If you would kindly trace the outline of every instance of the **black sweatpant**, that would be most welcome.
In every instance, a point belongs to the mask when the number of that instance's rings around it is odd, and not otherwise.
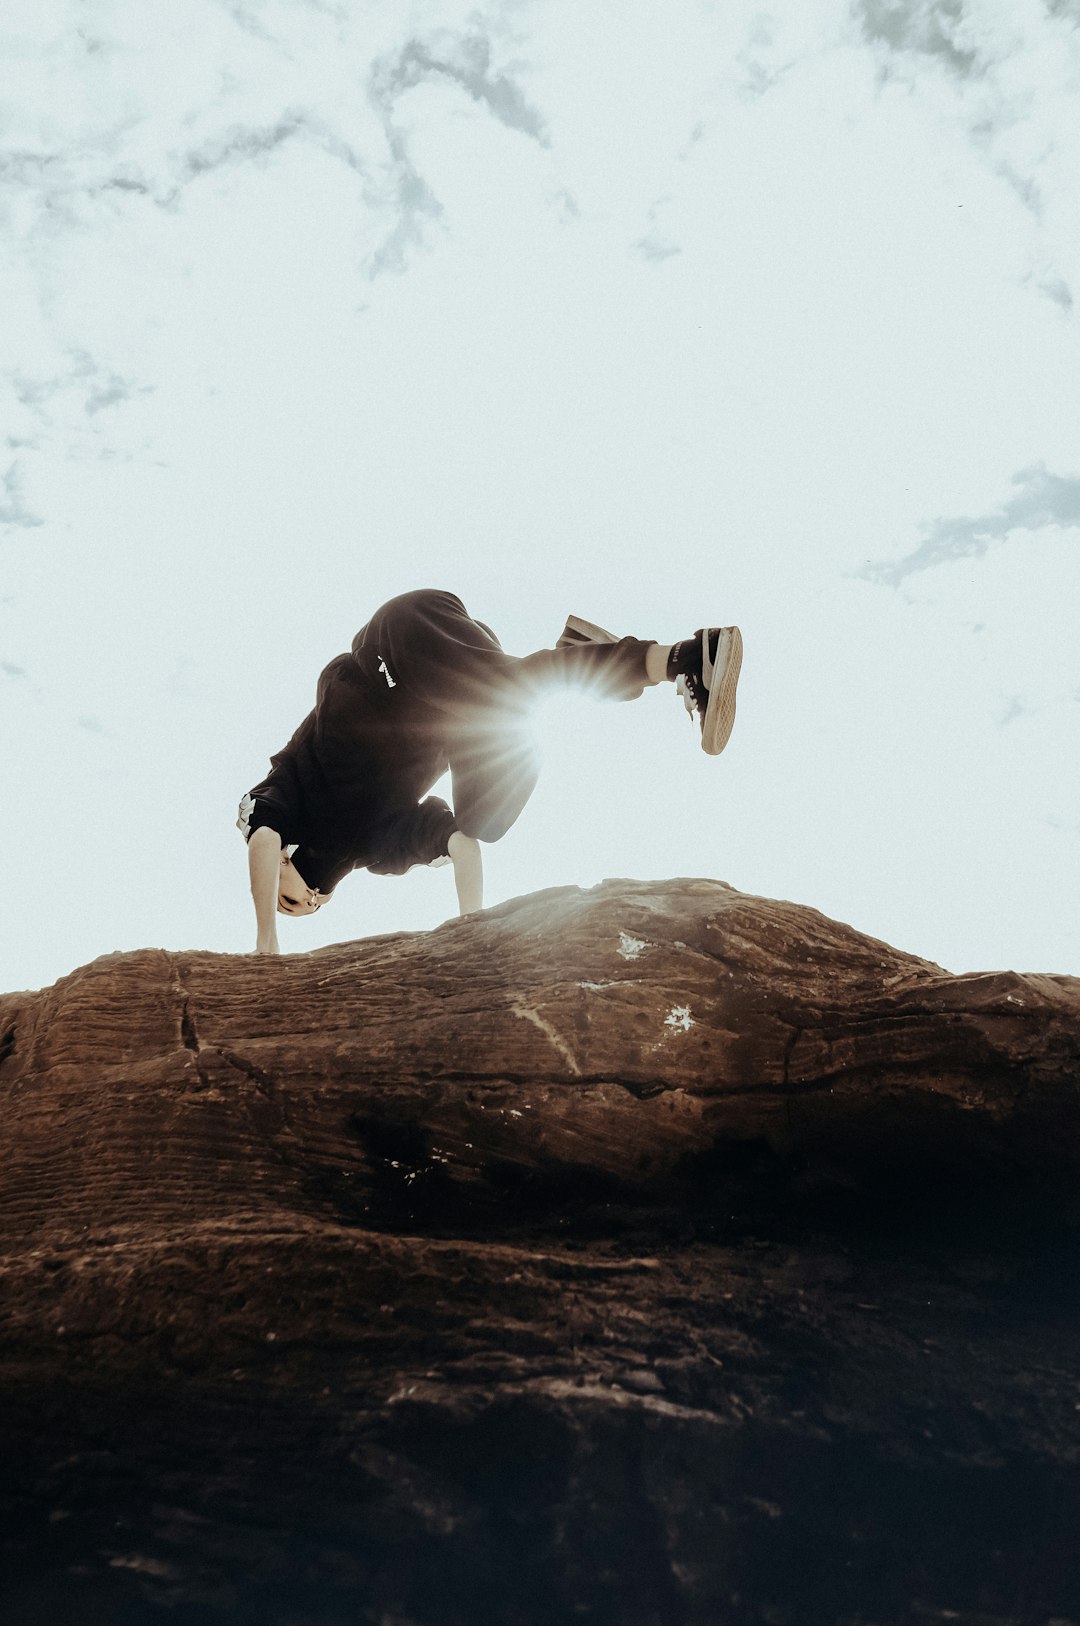
[[[639,697],[646,686],[645,655],[651,643],[628,637],[611,644],[585,644],[541,650],[522,658],[507,654],[489,628],[471,618],[460,599],[447,591],[421,590],[398,596],[382,606],[354,638],[351,653],[365,675],[385,683],[399,698],[402,731],[414,729],[443,740],[449,758],[456,825],[465,833],[489,842],[498,840],[516,820],[535,786],[540,766],[527,722],[532,700],[553,684],[580,683],[600,697],[627,701]]]

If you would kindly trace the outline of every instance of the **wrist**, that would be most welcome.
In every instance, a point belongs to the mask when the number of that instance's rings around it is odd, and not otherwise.
[[[483,908],[483,869],[480,845],[476,839],[456,830],[451,834],[448,844],[448,852],[454,866],[456,888],[461,916],[476,912]]]

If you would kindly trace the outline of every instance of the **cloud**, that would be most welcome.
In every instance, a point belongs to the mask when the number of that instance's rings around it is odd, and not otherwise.
[[[3,478],[0,499],[0,524],[26,528],[38,527],[44,523],[41,517],[31,511],[24,502],[23,490],[24,480],[20,460],[16,459],[9,466]]]
[[[369,202],[388,204],[396,216],[396,224],[370,257],[368,263],[368,274],[373,277],[385,270],[403,270],[406,263],[409,248],[420,246],[424,239],[424,222],[439,218],[442,213],[441,205],[412,162],[403,136],[388,123],[386,134],[390,151],[393,178],[389,196],[381,198],[375,190],[369,193]]]
[[[185,185],[209,172],[228,166],[261,161],[292,140],[304,139],[335,157],[360,174],[366,173],[362,161],[351,145],[331,126],[309,113],[295,111],[284,114],[273,123],[261,126],[233,125],[223,133],[184,154],[180,179],[169,191],[156,197],[155,202],[172,205]]]
[[[646,232],[632,245],[634,251],[640,258],[655,264],[677,255],[683,251],[670,235],[664,232],[658,221],[669,201],[666,196],[657,200],[648,210]]]
[[[549,141],[544,117],[527,96],[515,73],[496,64],[492,29],[473,20],[465,27],[406,37],[372,58],[359,43],[358,68],[340,76],[339,114],[322,111],[321,86],[298,70],[298,50],[316,17],[326,18],[340,50],[350,11],[323,0],[307,0],[294,39],[277,38],[265,24],[262,9],[248,0],[218,0],[220,13],[228,20],[220,49],[236,49],[236,66],[226,55],[225,87],[233,104],[236,90],[247,91],[247,106],[260,106],[263,117],[241,117],[216,128],[221,96],[212,96],[201,118],[202,134],[191,136],[191,118],[178,94],[159,98],[153,107],[110,123],[73,114],[59,143],[52,125],[35,140],[23,138],[0,158],[0,179],[33,195],[38,207],[25,257],[48,262],[57,233],[96,226],[99,206],[139,208],[143,201],[175,213],[189,187],[217,172],[267,164],[292,144],[318,148],[361,177],[364,201],[376,214],[376,231],[386,233],[366,265],[370,272],[403,265],[410,247],[421,241],[442,207],[412,159],[407,131],[396,118],[400,99],[422,84],[443,83],[460,91],[504,127],[546,147]],[[266,47],[290,62],[289,102],[275,104],[280,77],[267,73]],[[66,66],[83,83],[85,51]],[[101,96],[109,98],[113,87],[105,83]],[[354,105],[366,93],[367,108]]]
[[[1068,315],[1073,311],[1074,299],[1071,289],[1064,279],[1055,273],[1051,273],[1042,278],[1031,278],[1037,288],[1057,305]]]
[[[48,176],[48,172],[62,165],[62,160],[56,155],[17,149],[0,153],[0,178],[10,185],[38,186]]]
[[[1020,717],[1030,714],[1032,707],[1024,697],[1019,695],[1013,695],[1008,698],[1004,709],[998,719],[998,727],[1005,727]]]
[[[368,82],[368,97],[381,122],[391,160],[390,198],[373,194],[368,201],[390,203],[397,216],[395,227],[369,260],[369,275],[404,268],[408,249],[423,241],[425,224],[441,215],[441,205],[413,162],[405,135],[394,120],[399,99],[422,83],[442,81],[457,85],[505,126],[548,146],[548,137],[544,117],[529,103],[520,87],[505,73],[492,74],[490,41],[475,31],[465,36],[443,34],[427,44],[415,38],[374,63]]]
[[[282,44],[248,8],[240,3],[240,0],[221,0],[224,9],[239,29],[264,43],[271,44],[282,49]]]
[[[1080,478],[1056,476],[1039,464],[1014,474],[1011,483],[1017,491],[991,514],[937,519],[919,547],[899,560],[870,563],[857,574],[865,579],[897,587],[908,576],[963,557],[982,557],[992,544],[1004,540],[1011,531],[1080,526]]]
[[[738,72],[732,83],[740,97],[746,99],[755,99],[764,95],[777,86],[803,56],[802,52],[796,51],[794,55],[786,50],[776,20],[762,13],[753,18],[748,28],[746,42],[735,56],[734,63]],[[691,134],[691,141],[698,139],[702,128],[700,123]]]
[[[99,363],[86,351],[74,349],[68,352],[72,364],[66,371],[43,378],[32,378],[18,370],[10,371],[8,377],[18,401],[40,420],[48,421],[50,404],[54,398],[70,391],[82,396],[82,409],[89,416],[138,394],[151,393],[153,386],[142,386]]]
[[[1059,692],[1038,704],[1022,694],[1005,695],[1005,705],[996,722],[999,728],[1005,728],[1018,719],[1024,717],[1035,717],[1080,702],[1080,689],[1075,689],[1068,692]]]
[[[856,0],[853,10],[865,36],[872,43],[883,45],[893,51],[908,51],[940,58],[949,70],[963,77],[969,77],[978,67],[978,52],[958,42],[963,38],[964,0]]]
[[[15,679],[28,677],[27,669],[5,660],[0,660],[0,669],[7,677]]]
[[[67,347],[31,357],[30,366],[11,367],[0,373],[0,402],[10,423],[21,421],[20,431],[3,437],[12,456],[0,478],[0,526],[27,529],[42,526],[46,519],[27,502],[26,491],[30,480],[39,491],[42,483],[34,478],[32,455],[48,447],[66,447],[68,456],[107,459],[126,454],[116,446],[116,436],[125,434],[123,425],[110,421],[110,414],[132,400],[154,393],[155,386],[143,384],[94,358],[87,350]]]
[[[130,398],[132,391],[130,382],[113,373],[106,383],[91,391],[87,398],[84,411],[91,416],[108,407]]]
[[[936,61],[955,90],[955,108],[967,126],[968,138],[993,173],[1009,186],[1040,227],[1047,227],[1048,200],[1071,195],[1076,153],[1074,59],[1057,20],[1068,12],[1080,18],[1080,0],[1045,0],[1045,8],[997,6],[973,0],[853,0],[852,14],[865,40],[875,49],[884,78],[905,80],[912,90],[935,96],[926,65]],[[1064,310],[1071,311],[1072,295],[1066,278],[1052,267],[1045,278],[1028,279]],[[1063,228],[1058,224],[1049,257],[1071,254],[1072,209]]]
[[[108,459],[118,455],[112,442],[116,430],[108,426],[108,413],[131,400],[153,393],[155,386],[142,384],[99,362],[85,350],[70,348],[53,357],[51,370],[35,375],[15,367],[0,376],[8,388],[7,404],[10,413],[21,407],[35,432],[6,436],[9,448],[39,450],[43,444],[61,438],[69,446],[69,454]],[[29,508],[24,500],[25,472],[23,459],[16,457],[10,464],[0,486],[0,524],[30,528],[44,523],[43,517]]]
[[[304,129],[304,120],[300,115],[284,116],[272,124],[260,128],[234,125],[220,135],[186,154],[183,162],[184,178],[190,179],[235,162],[245,162],[262,159],[293,138]]]
[[[682,253],[679,246],[658,236],[654,231],[635,241],[634,248],[640,257],[653,263],[660,262]]]
[[[272,45],[288,54],[288,45],[283,39],[271,32],[249,6],[243,4],[241,0],[219,0],[220,5],[240,30],[263,43]],[[307,8],[343,24],[349,21],[348,7],[331,4],[324,0],[300,0]]]
[[[66,152],[46,153],[23,149],[0,153],[0,179],[13,187],[23,187],[37,194],[44,209],[43,218],[52,232],[59,222],[74,228],[81,223],[81,208],[96,198],[117,193],[150,200],[161,209],[174,211],[186,187],[219,169],[263,162],[290,142],[303,141],[318,148],[362,175],[366,169],[355,148],[329,123],[311,111],[286,108],[278,117],[263,123],[235,123],[194,145],[161,154],[161,171],[149,178],[142,165],[108,151],[112,137],[85,138]]]
[[[391,57],[384,57],[374,65],[370,82],[370,94],[380,107],[390,110],[400,96],[427,80],[445,79],[460,86],[473,100],[486,106],[498,121],[547,145],[546,127],[542,115],[528,103],[521,88],[506,74],[491,74],[491,42],[481,34],[474,33],[463,37],[444,35],[438,43],[427,44],[415,39],[409,41]]]

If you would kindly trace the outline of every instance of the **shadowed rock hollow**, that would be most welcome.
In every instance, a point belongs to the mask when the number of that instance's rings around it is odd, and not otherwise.
[[[0,1372],[0,1605],[10,1622],[255,1622],[296,1626],[481,1626],[488,1623],[846,1623],[1080,1621],[1080,1367],[1076,1185],[1080,1161],[1080,981],[1009,973],[955,977],[806,909],[743,895],[717,882],[684,880],[541,892],[426,934],[392,935],[286,959],[150,951],[104,957],[43,992],[0,997]]]

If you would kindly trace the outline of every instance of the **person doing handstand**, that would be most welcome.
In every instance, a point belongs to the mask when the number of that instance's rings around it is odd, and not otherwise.
[[[460,914],[480,910],[483,898],[481,843],[500,840],[521,813],[537,781],[539,766],[528,728],[528,709],[539,693],[554,683],[581,683],[601,697],[630,701],[660,681],[676,681],[688,711],[700,724],[702,749],[720,753],[731,733],[742,650],[739,628],[705,628],[673,646],[614,635],[572,616],[555,646],[520,658],[505,653],[491,629],[471,618],[458,596],[443,591],[421,590],[399,595],[381,607],[354,638],[351,650],[332,659],[318,678],[315,707],[271,761],[271,772],[242,798],[237,824],[248,843],[250,881],[257,922],[256,953],[279,953],[275,914],[312,915],[332,897],[340,879],[357,867],[378,874],[402,874],[414,866],[453,862]],[[427,791],[450,770],[453,808]]]

